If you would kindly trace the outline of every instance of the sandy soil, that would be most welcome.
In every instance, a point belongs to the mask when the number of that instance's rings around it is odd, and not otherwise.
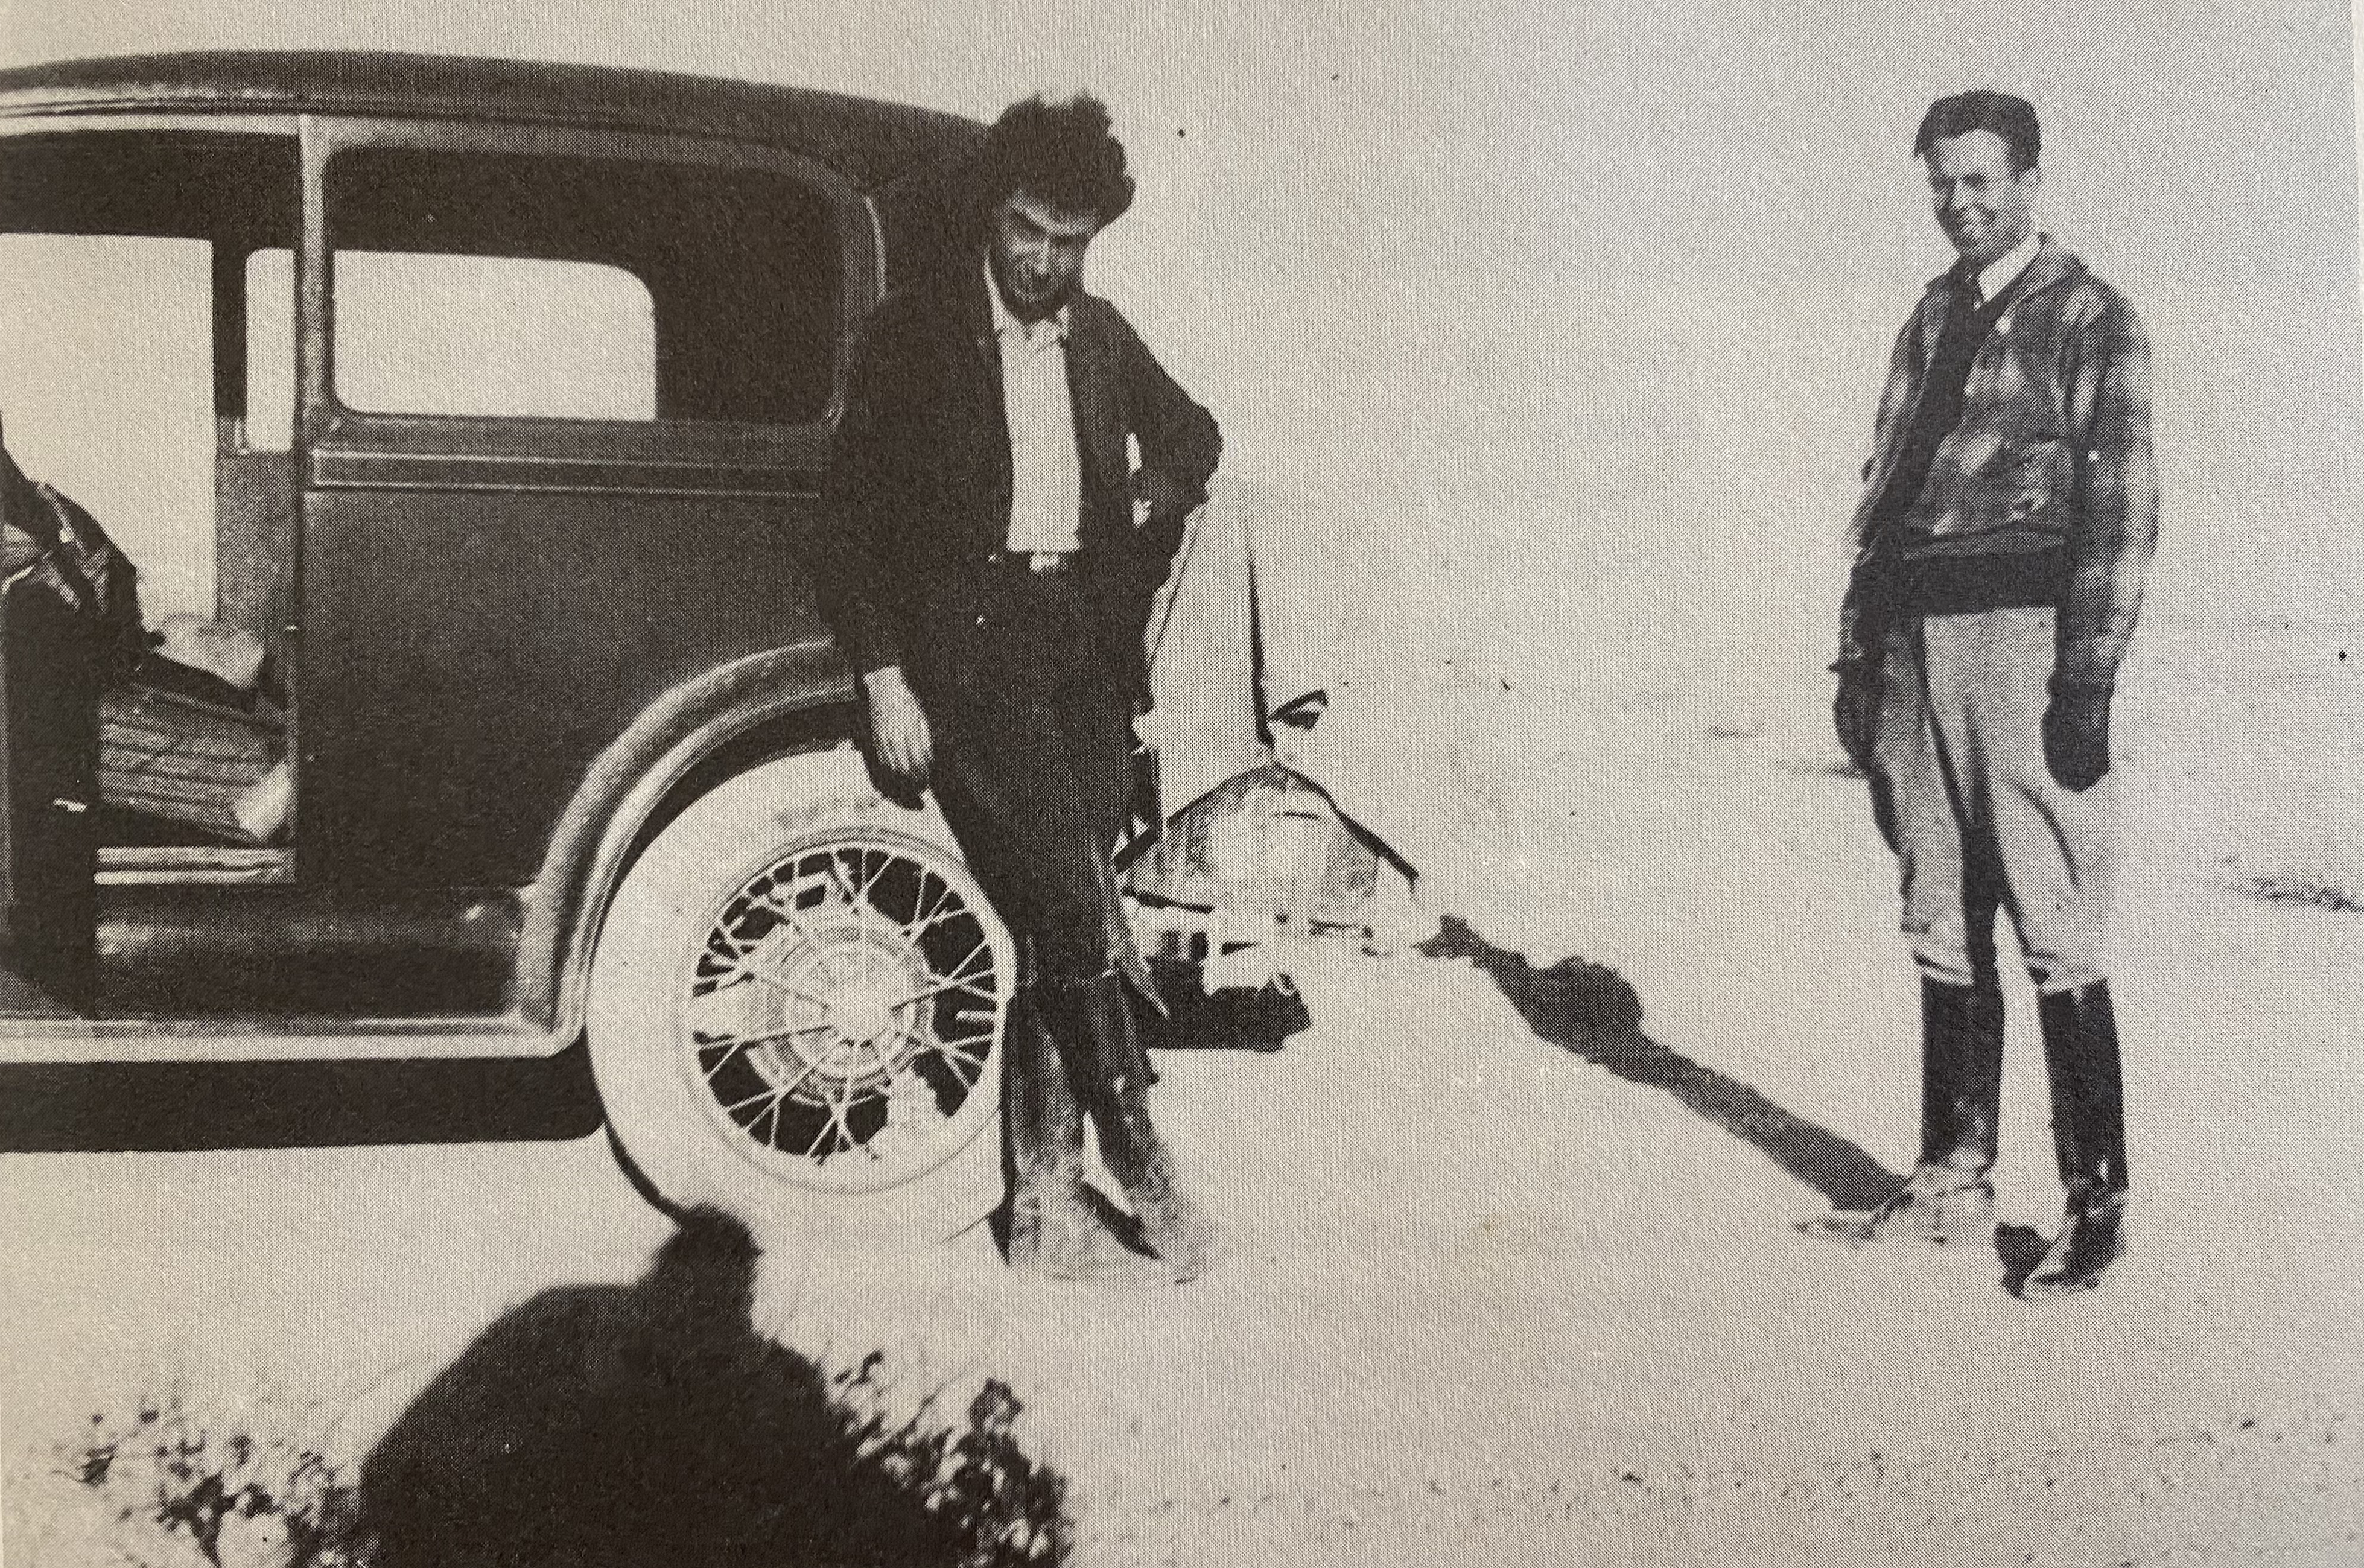
[[[1179,1051],[1161,1058],[1160,1118],[1238,1244],[1222,1271],[1173,1294],[1128,1298],[1009,1276],[980,1232],[924,1256],[767,1258],[758,1319],[794,1346],[842,1360],[884,1346],[915,1390],[1002,1376],[1027,1404],[1022,1430],[1070,1475],[1082,1563],[2345,1563],[2364,1559],[2363,1084],[2353,1072],[2364,917],[2258,902],[2212,884],[2207,853],[2184,853],[2195,808],[2167,769],[2135,766],[2128,840],[2156,851],[2129,880],[2121,976],[2138,1213],[2124,1275],[2091,1299],[2039,1310],[2005,1293],[1992,1254],[1845,1252],[1795,1233],[1791,1223],[1908,1157],[1915,1100],[1912,979],[1893,938],[1890,876],[1859,802],[1793,713],[1735,714],[1644,696],[1602,703],[1498,685],[1477,721],[1458,692],[1464,766],[1500,806],[1458,878],[1455,906],[1487,943],[1463,958],[1326,956],[1299,975],[1315,1022],[1277,1055]],[[491,1318],[544,1285],[630,1280],[664,1232],[592,1140],[578,1144],[0,1159],[9,1364],[0,1377],[18,1557],[38,1513],[25,1464],[83,1419],[174,1370],[228,1386],[265,1378],[356,1450]],[[1552,1043],[1514,1004],[1520,954],[1614,963],[1642,1000],[1643,1037]],[[2049,1230],[2057,1205],[2027,998],[2014,992],[2002,1191],[2008,1219]]]

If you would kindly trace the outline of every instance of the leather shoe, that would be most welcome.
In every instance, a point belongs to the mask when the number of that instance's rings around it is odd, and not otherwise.
[[[1893,1195],[1870,1211],[1835,1211],[1800,1223],[1801,1230],[1852,1246],[1901,1241],[1937,1244],[1989,1240],[1994,1227],[1994,1201],[1992,1184],[1981,1174],[1938,1165],[1921,1165]]]
[[[2063,1226],[2043,1259],[2022,1284],[2022,1297],[2031,1301],[2055,1300],[2093,1290],[2125,1251],[2125,1215],[2128,1198],[2126,1191],[2103,1188],[2081,1194],[2072,1192],[2065,1209]]]

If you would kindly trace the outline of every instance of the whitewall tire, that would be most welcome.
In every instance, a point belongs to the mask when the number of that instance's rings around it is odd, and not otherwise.
[[[1012,941],[971,877],[935,806],[913,811],[883,799],[870,785],[858,754],[845,749],[781,758],[725,782],[663,829],[619,888],[597,943],[588,994],[588,1050],[611,1133],[641,1178],[667,1205],[714,1205],[743,1218],[762,1242],[791,1246],[833,1235],[879,1243],[938,1240],[981,1220],[998,1201],[1001,1182],[998,1130],[1001,1044],[1016,972]]]

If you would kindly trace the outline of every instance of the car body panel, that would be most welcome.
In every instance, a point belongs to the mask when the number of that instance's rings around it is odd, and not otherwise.
[[[808,569],[821,483],[853,333],[887,277],[909,276],[945,231],[944,176],[981,130],[956,117],[807,90],[600,68],[392,55],[204,53],[71,62],[0,72],[0,161],[15,138],[229,131],[295,139],[300,149],[299,232],[291,233],[296,413],[290,450],[217,453],[220,506],[273,514],[290,556],[285,583],[235,585],[248,617],[265,621],[292,673],[288,723],[296,821],[287,850],[106,852],[80,917],[54,888],[31,894],[91,930],[95,1007],[0,995],[0,1063],[212,1062],[497,1055],[556,1058],[581,1032],[585,970],[602,909],[644,837],[717,772],[775,751],[840,743],[851,731],[851,681],[814,609]],[[827,207],[833,305],[826,398],[794,421],[487,417],[359,412],[335,399],[332,173],[340,154],[390,150],[488,159],[616,159],[695,171],[745,170],[796,182]],[[221,340],[225,229],[216,232],[217,414],[243,408],[243,348]],[[95,233],[139,232],[138,214],[116,212]]]
[[[324,51],[195,51],[53,62],[0,71],[0,117],[180,113],[206,115],[304,114],[658,130],[793,150],[827,164],[860,188],[871,189],[972,142],[977,128],[958,117],[837,94],[661,72],[419,54]]]

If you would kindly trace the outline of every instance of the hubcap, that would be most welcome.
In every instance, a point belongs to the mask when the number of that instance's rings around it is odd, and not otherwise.
[[[743,1153],[799,1184],[848,1192],[888,1187],[927,1173],[957,1152],[994,1113],[994,1095],[978,1091],[1002,1031],[1012,965],[1009,940],[958,863],[931,845],[878,834],[798,847],[760,869],[717,906],[686,980],[680,1014],[682,1058],[708,1109]]]

